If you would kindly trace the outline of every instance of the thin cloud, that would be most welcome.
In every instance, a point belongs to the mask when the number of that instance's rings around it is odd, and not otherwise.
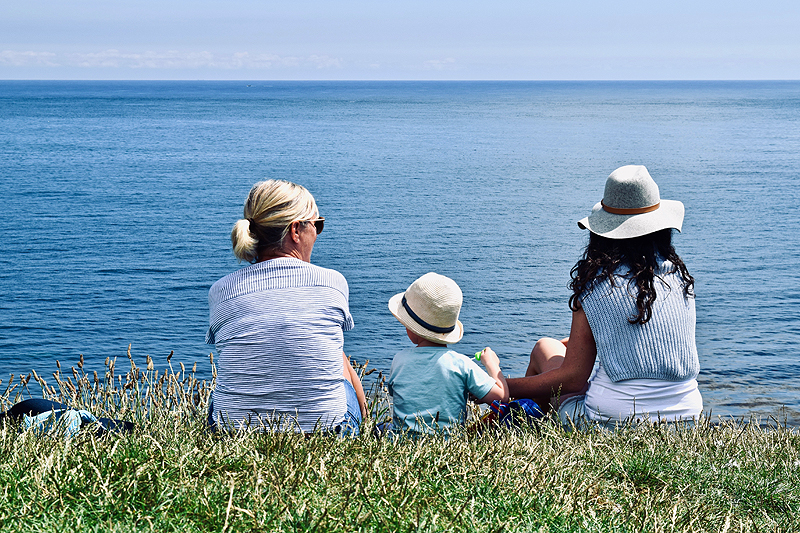
[[[342,68],[342,61],[338,58],[333,58],[329,56],[325,55],[310,55],[307,60],[310,64],[315,64],[317,69],[334,68]]]
[[[21,66],[60,66],[56,60],[56,54],[48,52],[39,52],[27,51],[21,52],[17,51],[5,50],[0,53],[0,65]]]
[[[339,69],[344,65],[341,59],[325,55],[293,56],[281,56],[274,54],[252,54],[248,52],[239,52],[231,54],[216,54],[205,51],[199,52],[185,52],[173,50],[163,52],[125,53],[113,48],[99,52],[58,54],[49,52],[15,51],[8,50],[0,52],[0,65],[23,67],[29,66],[74,67],[90,69],[143,69],[158,70],[210,68],[228,70],[263,70],[277,68],[298,68],[309,67],[319,69]]]
[[[456,62],[454,58],[448,58],[444,59],[428,60],[424,62],[423,67],[426,70],[451,70],[455,69],[455,64]]]

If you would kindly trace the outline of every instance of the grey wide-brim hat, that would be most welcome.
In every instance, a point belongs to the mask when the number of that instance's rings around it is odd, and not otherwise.
[[[414,333],[425,339],[442,344],[453,344],[461,340],[464,330],[463,324],[458,320],[463,298],[462,293],[456,282],[445,276],[430,272],[414,281],[404,293],[394,295],[389,301],[388,306],[393,315],[405,326]]]
[[[657,185],[643,165],[627,165],[613,171],[606,181],[603,199],[593,207],[591,214],[577,223],[579,227],[601,236],[612,239],[624,239],[638,237],[669,228],[673,228],[681,231],[684,214],[684,206],[682,202],[673,200],[662,200]]]

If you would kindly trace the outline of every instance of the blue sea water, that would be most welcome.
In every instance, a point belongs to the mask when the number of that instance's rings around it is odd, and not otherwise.
[[[499,353],[505,374],[523,375],[531,347],[539,336],[567,336],[570,316],[567,305],[569,273],[588,239],[576,224],[601,197],[606,176],[618,166],[644,163],[660,186],[662,197],[684,201],[687,210],[683,233],[674,242],[696,280],[700,385],[707,411],[724,416],[773,416],[792,425],[800,425],[800,187],[800,82],[50,82],[0,81],[0,236],[0,392],[11,374],[52,374],[56,359],[69,368],[83,353],[88,370],[101,370],[106,356],[123,360],[129,343],[138,361],[150,354],[160,366],[174,349],[173,362],[198,363],[200,375],[209,378],[208,346],[203,343],[208,318],[207,291],[215,280],[240,267],[230,252],[229,233],[252,183],[267,178],[284,178],[307,186],[315,196],[327,221],[311,261],[341,271],[348,280],[356,328],[345,335],[347,354],[386,373],[393,354],[409,344],[403,329],[388,312],[387,300],[424,272],[436,271],[454,278],[463,289],[465,336],[458,348],[469,354],[489,344]]]

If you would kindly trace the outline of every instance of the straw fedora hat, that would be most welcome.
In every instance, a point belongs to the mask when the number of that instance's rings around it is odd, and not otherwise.
[[[431,272],[426,274],[414,281],[404,293],[397,294],[389,300],[388,306],[393,315],[405,326],[414,333],[430,341],[445,344],[457,343],[463,337],[463,325],[458,319],[463,299],[462,292],[456,282],[445,276]]]
[[[610,239],[624,239],[642,236],[667,228],[673,228],[681,231],[684,214],[684,204],[679,201],[661,199],[658,186],[643,165],[627,165],[613,171],[606,181],[603,199],[593,207],[591,214],[577,223],[580,228]]]

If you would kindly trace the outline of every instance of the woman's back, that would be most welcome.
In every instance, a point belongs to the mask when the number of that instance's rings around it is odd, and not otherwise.
[[[696,377],[699,371],[699,363],[695,340],[695,307],[694,296],[685,294],[683,281],[671,262],[661,259],[653,284],[656,293],[649,320],[642,324],[628,320],[637,315],[636,297],[637,291],[625,267],[620,267],[611,280],[606,278],[596,284],[591,292],[584,295],[581,302],[593,333],[597,349],[598,368],[585,397],[586,414],[589,419],[620,421],[630,417],[648,414],[650,419],[669,420],[697,417],[702,410],[702,398],[697,388]]]
[[[209,296],[211,323],[207,341],[216,344],[219,354],[214,403],[215,412],[226,414],[228,420],[235,422],[248,418],[256,425],[258,416],[266,421],[276,416],[297,420],[302,430],[311,431],[318,422],[328,425],[340,423],[346,408],[343,384],[341,348],[343,341],[342,331],[352,329],[353,322],[348,310],[348,291],[345,279],[337,272],[291,258],[279,258],[249,266],[222,279],[213,286]]]
[[[695,340],[695,308],[694,295],[685,295],[683,282],[670,261],[662,260],[654,278],[655,300],[651,303],[649,320],[643,323],[629,321],[637,315],[636,297],[638,292],[629,275],[627,267],[620,267],[611,279],[607,278],[598,281],[591,290],[581,296],[581,302],[594,336],[598,358],[612,381],[616,382],[628,379],[643,378],[679,381],[695,378],[700,370]]]

